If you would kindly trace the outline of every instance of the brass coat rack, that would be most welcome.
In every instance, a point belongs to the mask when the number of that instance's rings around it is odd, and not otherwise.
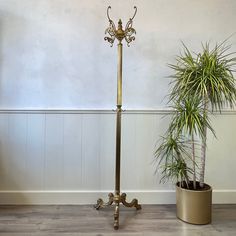
[[[121,157],[120,159],[121,143],[121,125],[122,103],[122,50],[123,48],[122,41],[124,38],[128,46],[131,42],[135,40],[134,34],[136,34],[136,30],[132,27],[133,23],[133,20],[137,12],[137,7],[133,7],[135,11],[133,17],[129,19],[124,30],[123,30],[121,18],[118,22],[117,30],[114,23],[109,16],[109,12],[111,8],[110,5],[107,9],[107,15],[109,22],[109,27],[106,29],[105,34],[109,34],[109,37],[103,38],[110,43],[112,48],[115,39],[119,40],[118,41],[118,61],[117,84],[117,98],[116,121],[116,156],[115,179],[115,193],[109,193],[109,199],[106,204],[102,199],[98,199],[95,207],[98,211],[102,207],[109,206],[114,203],[115,207],[114,218],[114,229],[118,230],[119,226],[119,211],[120,203],[127,207],[134,207],[138,210],[141,209],[141,205],[139,204],[137,199],[133,199],[130,203],[126,202],[126,193],[120,193],[120,165]]]

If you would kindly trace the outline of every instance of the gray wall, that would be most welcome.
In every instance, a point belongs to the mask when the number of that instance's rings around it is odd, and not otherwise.
[[[117,1],[93,0],[0,0],[0,108],[17,109],[43,108],[54,109],[66,108],[91,109],[109,109],[114,108],[116,101],[116,45],[112,49],[104,40],[104,31],[108,24],[106,17],[106,9],[108,5],[112,6],[111,14],[116,23],[119,17],[125,22],[132,16],[134,4],[138,7],[138,13],[134,23],[137,33],[136,42],[132,44],[130,48],[124,47],[124,107],[128,109],[156,109],[165,107],[164,97],[168,89],[168,81],[165,77],[172,72],[165,66],[170,62],[174,62],[174,57],[180,50],[182,40],[191,48],[198,50],[202,41],[210,40],[213,44],[223,40],[235,32],[236,12],[236,0],[148,0],[144,1],[122,0]],[[233,49],[236,49],[236,35],[229,40],[233,45]]]

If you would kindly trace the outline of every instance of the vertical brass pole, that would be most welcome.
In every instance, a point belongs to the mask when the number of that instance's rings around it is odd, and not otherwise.
[[[138,204],[138,199],[134,199],[130,202],[126,202],[126,193],[120,194],[120,181],[121,147],[121,126],[122,104],[122,52],[123,46],[121,42],[124,38],[128,46],[131,42],[135,40],[134,34],[136,34],[135,30],[132,26],[134,18],[138,9],[134,7],[135,11],[133,17],[129,19],[125,29],[123,30],[121,18],[118,22],[117,30],[114,23],[111,19],[109,15],[109,10],[112,8],[109,6],[107,10],[107,16],[109,20],[109,26],[104,33],[109,34],[109,37],[103,38],[108,41],[112,46],[116,38],[118,41],[118,57],[117,88],[117,98],[116,121],[116,153],[115,176],[115,190],[114,194],[109,192],[109,200],[106,204],[100,197],[97,201],[97,204],[94,206],[98,211],[101,207],[113,205],[111,204],[115,203],[114,222],[114,229],[118,230],[119,226],[119,209],[120,203],[127,207],[134,207],[138,210],[142,209],[140,204]]]
[[[114,200],[116,207],[115,205],[114,222],[114,228],[118,230],[119,224],[119,213],[120,193],[120,173],[121,153],[121,118],[122,108],[121,110],[122,104],[122,44],[123,43],[119,42],[118,47],[118,58],[117,87],[117,108],[116,113],[117,111],[116,122],[116,157],[115,178],[115,195]]]
[[[121,146],[121,111],[121,107],[117,107],[116,128],[116,158],[115,181],[115,195],[119,195],[120,193],[120,164],[121,160],[120,156]]]
[[[122,104],[122,50],[123,46],[121,42],[119,42],[118,45],[118,60],[117,77],[117,107],[120,106],[121,108]]]
[[[122,44],[123,43],[119,42],[118,47],[118,64],[117,83],[117,109],[116,128],[116,162],[115,181],[115,189],[116,193],[114,194],[120,194],[120,161],[121,141],[121,116],[122,108],[121,110],[122,104]]]

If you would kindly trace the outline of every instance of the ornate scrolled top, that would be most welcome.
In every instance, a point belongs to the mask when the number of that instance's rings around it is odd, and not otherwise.
[[[134,6],[134,10],[135,10],[134,14],[132,18],[129,19],[133,20],[135,17],[137,12],[137,8],[138,7]]]
[[[130,18],[126,25],[125,29],[123,30],[122,26],[122,22],[123,21],[119,20],[117,29],[111,18],[109,13],[111,9],[111,6],[108,6],[107,11],[107,17],[109,21],[109,27],[105,30],[105,34],[107,34],[110,36],[103,38],[111,44],[111,48],[116,38],[120,44],[122,40],[125,39],[127,43],[128,47],[130,43],[135,40],[135,37],[132,35],[136,34],[136,32],[132,25],[133,25],[133,20],[135,17],[137,12],[137,8],[138,7],[134,6],[134,14],[132,18]]]
[[[109,12],[111,8],[111,6],[108,6],[107,11],[107,17],[110,23],[110,21],[112,21],[109,15]]]

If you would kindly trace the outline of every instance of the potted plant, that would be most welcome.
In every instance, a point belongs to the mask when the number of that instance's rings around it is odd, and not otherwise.
[[[211,222],[212,188],[204,182],[207,138],[207,129],[215,135],[214,129],[211,125],[209,117],[213,112],[220,112],[224,106],[232,108],[236,102],[236,89],[235,80],[233,74],[236,63],[236,58],[233,53],[229,52],[230,46],[226,45],[226,40],[224,42],[210,50],[209,42],[202,46],[202,51],[199,53],[192,53],[183,43],[183,53],[176,58],[176,64],[170,64],[169,67],[174,70],[174,74],[170,77],[174,80],[171,83],[172,87],[169,96],[169,101],[172,105],[173,111],[172,118],[165,136],[161,138],[161,142],[156,150],[155,155],[157,162],[157,170],[161,169],[161,181],[165,181],[170,179],[177,182],[176,187],[177,213],[177,217],[186,222],[196,224],[206,224]]]

